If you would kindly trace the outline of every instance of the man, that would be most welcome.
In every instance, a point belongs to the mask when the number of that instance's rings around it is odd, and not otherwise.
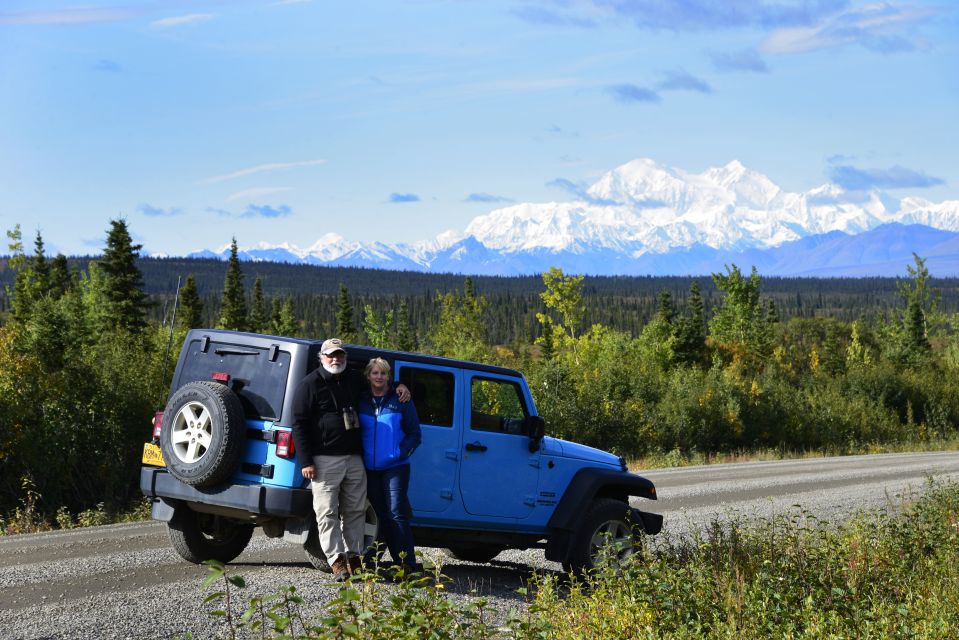
[[[367,384],[360,372],[347,369],[347,354],[341,340],[333,338],[323,342],[320,351],[320,366],[303,378],[296,388],[293,398],[293,438],[303,477],[310,480],[320,544],[337,581],[343,581],[360,568],[360,555],[363,551],[366,498],[366,478],[362,456],[362,442],[356,411],[359,399]],[[408,388],[399,384],[396,389],[401,401],[409,401]]]

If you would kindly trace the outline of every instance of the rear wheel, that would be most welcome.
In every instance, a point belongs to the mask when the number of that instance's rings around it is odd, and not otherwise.
[[[173,519],[168,524],[168,531],[174,550],[186,561],[197,564],[210,560],[217,560],[224,563],[230,562],[242,553],[252,537],[254,525],[210,514],[196,512],[186,506],[177,506]]]
[[[464,544],[448,548],[449,553],[456,559],[461,560],[478,563],[488,563],[501,553],[506,548],[500,545],[478,543],[476,544]]]
[[[367,502],[365,518],[363,549],[361,556],[368,560],[377,558],[379,523],[375,512],[371,504]],[[307,539],[303,546],[305,555],[310,564],[315,568],[331,574],[332,570],[321,547],[315,518],[311,525],[311,529]]]
[[[624,563],[637,549],[641,541],[641,523],[633,522],[629,505],[619,500],[604,498],[595,501],[586,514],[579,529],[574,533],[569,550],[567,561],[563,563],[564,570],[584,574],[602,564],[618,565]]]

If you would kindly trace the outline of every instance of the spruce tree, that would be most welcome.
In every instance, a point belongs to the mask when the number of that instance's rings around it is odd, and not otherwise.
[[[703,304],[697,280],[693,280],[690,287],[690,295],[688,300],[689,316],[681,318],[676,325],[674,351],[674,356],[677,361],[684,364],[691,365],[704,363],[706,354],[705,347],[705,326]]]
[[[668,291],[664,289],[659,293],[657,314],[659,319],[665,324],[671,326],[673,323],[675,313],[670,294]]]
[[[76,285],[73,274],[71,274],[66,257],[62,253],[58,253],[52,261],[50,266],[49,281],[49,290],[51,295],[55,298],[60,298],[69,291],[73,290]]]
[[[201,327],[203,322],[203,303],[199,296],[195,278],[193,274],[189,274],[183,286],[180,291],[180,301],[181,307],[179,324],[183,327],[189,329]]]
[[[903,355],[906,361],[920,362],[931,350],[928,334],[929,315],[936,315],[940,298],[940,292],[929,288],[929,272],[924,259],[914,253],[914,265],[907,266],[907,272],[912,281],[898,282],[897,286],[906,306],[902,321],[903,325],[902,345]]]
[[[37,230],[34,246],[34,254],[30,261],[33,278],[33,295],[34,299],[38,299],[48,293],[50,288],[50,272],[51,268],[44,255],[45,250],[41,232]]]
[[[298,332],[298,324],[295,313],[294,303],[292,297],[287,297],[283,302],[279,310],[276,334],[281,336],[290,337],[295,337]]]
[[[221,307],[218,327],[229,330],[244,331],[247,327],[247,313],[242,271],[239,263],[237,242],[235,236],[231,243],[230,256],[226,273],[221,301]]]
[[[356,333],[354,321],[354,312],[349,298],[348,291],[345,285],[341,284],[337,303],[336,318],[336,337],[348,343],[356,342]]]
[[[688,302],[690,317],[691,328],[697,336],[701,336],[704,341],[706,328],[705,319],[704,306],[700,291],[698,280],[693,280],[690,286],[690,296]]]
[[[396,340],[398,348],[403,351],[415,351],[417,347],[417,342],[416,335],[410,324],[407,299],[403,299],[400,304],[397,333]]]
[[[7,287],[7,297],[12,300],[11,309],[12,316],[15,322],[24,323],[30,318],[33,302],[33,298],[31,289],[32,271],[29,260],[25,257],[20,225],[16,224],[13,230],[8,230],[6,234],[9,241],[8,246],[9,253],[8,266],[16,274],[13,287]]]
[[[139,333],[146,325],[145,312],[148,305],[147,296],[143,289],[143,277],[136,264],[142,244],[133,244],[125,219],[113,219],[110,223],[106,246],[102,258],[98,262],[104,278],[105,293],[108,303],[108,322],[114,327],[133,333]]]
[[[257,276],[254,282],[251,307],[248,325],[250,331],[260,333],[266,331],[269,327],[269,319],[267,312],[262,286],[261,278]]]
[[[273,297],[271,303],[270,330],[273,335],[282,336],[283,334],[281,330],[282,312],[283,303],[279,297]]]

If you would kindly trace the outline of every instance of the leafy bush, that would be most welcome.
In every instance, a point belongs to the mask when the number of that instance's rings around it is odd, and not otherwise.
[[[841,523],[827,523],[800,509],[751,524],[737,517],[725,522],[715,521],[686,539],[668,539],[641,549],[621,566],[604,565],[581,580],[550,571],[539,572],[521,593],[526,599],[526,610],[495,618],[485,599],[474,597],[464,604],[445,596],[441,567],[431,577],[414,577],[388,589],[371,572],[342,585],[315,621],[302,616],[303,600],[292,586],[271,595],[248,598],[248,605],[239,604],[236,589],[246,585],[241,577],[227,575],[223,566],[213,562],[205,586],[223,585],[206,600],[222,605],[211,613],[223,619],[231,638],[244,631],[263,638],[499,638],[572,640],[582,638],[879,638],[900,637],[953,638],[959,626],[959,484],[930,484],[921,498],[904,500],[901,512],[864,511]]]

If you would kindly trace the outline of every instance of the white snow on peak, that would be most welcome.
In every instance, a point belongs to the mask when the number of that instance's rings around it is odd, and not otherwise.
[[[562,202],[523,203],[495,209],[472,220],[464,231],[448,230],[435,237],[408,244],[350,241],[335,233],[327,233],[305,250],[291,244],[271,245],[261,242],[254,248],[258,259],[267,259],[270,251],[316,263],[403,265],[407,268],[429,268],[434,261],[448,259],[467,262],[483,248],[502,255],[567,252],[583,256],[597,253],[597,260],[608,260],[610,253],[628,258],[702,245],[723,250],[763,249],[811,235],[835,231],[859,233],[890,222],[922,224],[946,230],[959,230],[959,200],[935,204],[913,196],[898,201],[878,192],[847,192],[835,184],[825,184],[801,193],[786,192],[764,175],[735,160],[698,174],[660,165],[647,157],[627,162],[601,175],[577,200]]]

